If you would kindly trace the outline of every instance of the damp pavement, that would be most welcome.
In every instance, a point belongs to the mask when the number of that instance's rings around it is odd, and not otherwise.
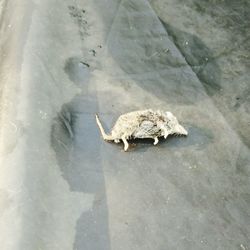
[[[250,249],[250,160],[249,69],[249,1],[149,0],[111,0],[107,1],[67,0],[25,0],[20,2],[0,0],[0,51],[1,55],[0,72],[0,250],[110,250],[136,250],[197,249],[243,250]],[[146,108],[160,109],[173,112],[189,133],[188,137],[171,137],[154,147],[151,140],[131,142],[129,152],[125,153],[121,144],[106,143],[101,138],[93,116],[98,113],[108,133],[120,114],[134,110]]]

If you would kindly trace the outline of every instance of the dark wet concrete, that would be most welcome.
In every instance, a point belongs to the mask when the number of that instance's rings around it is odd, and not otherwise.
[[[2,88],[1,107],[2,114],[0,133],[1,170],[0,185],[0,250],[19,249],[83,250],[174,249],[250,249],[250,219],[250,157],[248,144],[249,116],[249,101],[247,31],[248,18],[245,11],[249,7],[247,1],[195,1],[145,0],[103,1],[70,1],[46,0],[41,2],[36,1],[34,9],[30,15],[29,32],[24,37],[24,48],[10,47],[22,55],[22,61],[10,72],[6,66],[2,68],[1,82],[16,87],[8,90]],[[153,147],[152,140],[132,140],[129,152],[125,153],[122,144],[107,143],[102,140],[95,122],[95,113],[99,114],[108,132],[119,115],[125,112],[145,108],[171,110],[189,132],[188,137],[170,137]],[[20,33],[12,33],[12,39],[17,40]],[[241,43],[238,50],[230,44]],[[11,137],[11,151],[9,142]]]

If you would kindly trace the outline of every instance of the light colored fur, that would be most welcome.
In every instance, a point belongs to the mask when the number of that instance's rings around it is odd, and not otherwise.
[[[142,138],[150,138],[154,139],[154,145],[158,144],[158,137],[163,137],[166,139],[168,135],[173,134],[183,135],[187,135],[188,133],[178,122],[175,116],[170,112],[164,112],[159,110],[155,111],[149,109],[145,110],[135,111],[121,115],[117,120],[110,134],[106,134],[100,121],[98,115],[96,115],[96,121],[99,128],[102,136],[104,140],[111,141],[115,141],[117,144],[121,139],[124,144],[124,149],[126,152],[129,146],[127,139]]]

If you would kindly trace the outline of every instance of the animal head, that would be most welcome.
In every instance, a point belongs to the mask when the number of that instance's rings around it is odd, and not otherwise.
[[[170,112],[165,112],[164,115],[164,121],[161,121],[159,125],[162,131],[162,135],[166,138],[167,136],[172,134],[181,135],[188,135],[188,133],[184,127],[180,125],[176,117]]]

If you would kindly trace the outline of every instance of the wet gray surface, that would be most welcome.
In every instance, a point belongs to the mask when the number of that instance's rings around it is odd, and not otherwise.
[[[1,0],[0,5],[0,50],[2,59],[0,70],[0,250],[66,249],[113,250],[144,249],[233,249],[245,250],[250,248],[250,215],[249,92],[249,45],[248,32],[250,7],[248,1],[214,1],[128,0],[90,1],[28,0],[17,3]],[[108,132],[119,115],[132,110],[145,108],[161,109],[173,112],[189,132],[188,138],[171,137],[154,146],[150,140],[134,141],[128,153],[123,152],[123,145],[103,142],[95,123],[94,114],[98,112]]]

